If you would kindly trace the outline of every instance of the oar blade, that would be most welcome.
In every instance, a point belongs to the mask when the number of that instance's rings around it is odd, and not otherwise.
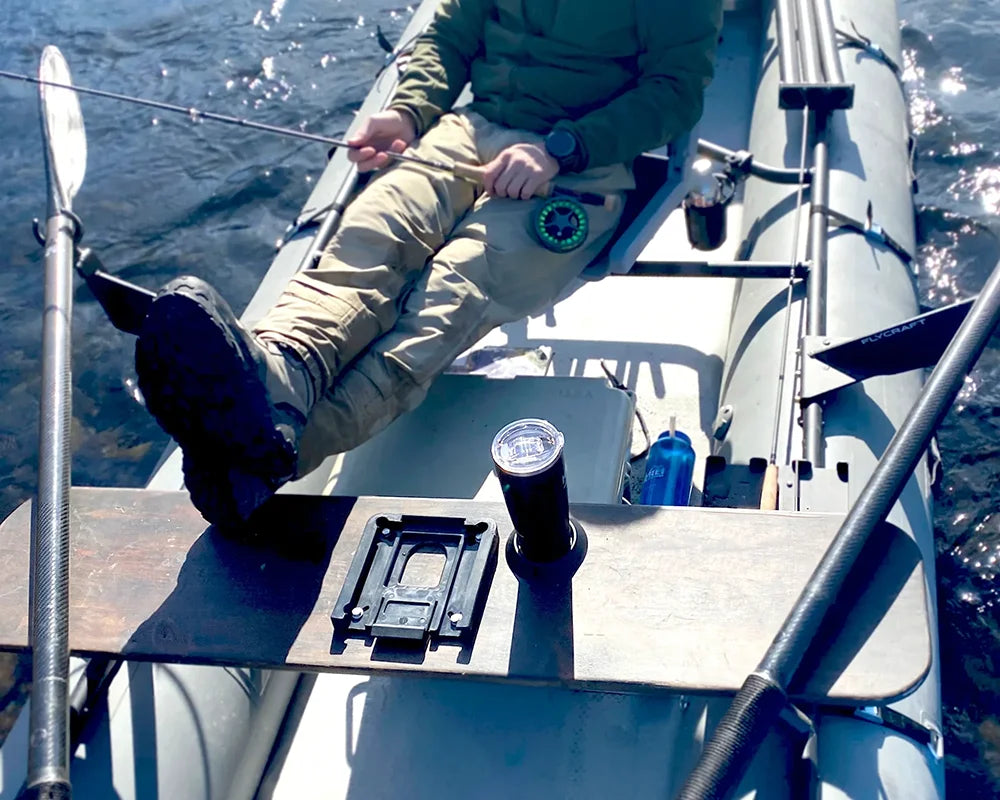
[[[39,85],[41,114],[46,146],[46,163],[53,194],[61,209],[71,210],[72,201],[82,184],[86,172],[87,146],[83,120],[77,93],[68,87],[72,85],[72,78],[65,58],[57,47],[50,45],[43,50],[39,67],[39,80],[62,85],[54,86],[43,83]]]

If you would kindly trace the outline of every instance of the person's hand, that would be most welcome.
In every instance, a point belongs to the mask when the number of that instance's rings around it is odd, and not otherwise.
[[[351,161],[356,163],[359,172],[366,172],[384,167],[391,161],[387,151],[401,153],[417,138],[413,120],[404,112],[393,109],[373,114],[366,119],[356,133],[348,139],[347,143],[356,149],[350,150],[348,156]]]
[[[534,196],[543,186],[554,178],[559,173],[559,165],[541,145],[522,143],[507,148],[485,166],[483,185],[487,193],[499,197],[527,199]]]

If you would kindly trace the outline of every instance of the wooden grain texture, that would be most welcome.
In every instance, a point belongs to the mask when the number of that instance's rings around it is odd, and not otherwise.
[[[433,514],[496,519],[503,542],[511,527],[503,505],[462,500],[299,497],[279,494],[255,522],[258,534],[246,541],[227,538],[205,524],[183,492],[79,488],[72,493],[71,646],[76,653],[122,654],[130,658],[214,664],[245,664],[313,670],[410,671],[622,691],[663,690],[696,693],[734,692],[761,658],[841,522],[841,516],[719,509],[576,505],[572,515],[588,536],[588,555],[570,586],[534,590],[514,577],[501,554],[475,643],[400,649],[361,638],[335,639],[329,617],[365,522],[376,514]],[[804,699],[846,703],[898,698],[915,687],[928,671],[931,653],[923,570],[915,543],[896,529],[886,525],[862,558],[866,566],[849,589],[852,614],[832,620],[827,634],[808,657],[815,675],[793,694]],[[0,526],[0,649],[26,648],[30,505],[23,505]]]

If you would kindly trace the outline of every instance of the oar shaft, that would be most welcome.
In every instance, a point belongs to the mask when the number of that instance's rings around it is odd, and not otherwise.
[[[870,533],[888,515],[927,448],[935,431],[951,407],[968,373],[987,345],[990,335],[1000,321],[1000,267],[998,263],[977,300],[925,384],[913,407],[893,437],[866,485],[859,496],[761,664],[761,669],[770,673],[784,686],[788,686],[826,613],[830,610]]]
[[[30,712],[31,739],[29,743],[27,785],[30,789],[48,787],[69,785],[68,626],[69,529],[71,387],[72,241],[72,221],[58,212],[47,221],[40,416],[38,484],[33,537],[31,633],[33,682]]]
[[[861,493],[760,664],[739,690],[677,798],[681,800],[724,800],[737,787],[753,755],[783,707],[785,693],[792,682],[802,683],[798,673],[803,657],[835,602],[871,532],[884,520],[899,497],[938,425],[951,407],[968,373],[986,346],[1000,319],[1000,262],[922,390],[911,411],[897,431]]]

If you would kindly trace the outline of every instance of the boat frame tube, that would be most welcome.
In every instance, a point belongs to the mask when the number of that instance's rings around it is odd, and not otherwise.
[[[845,80],[842,66],[840,62],[836,36],[836,29],[830,4],[830,0],[813,0],[813,12],[819,46],[821,64],[828,83],[837,84],[844,84]]]
[[[829,177],[830,179],[828,128],[830,112],[822,110],[812,112],[814,130],[813,155],[813,178],[810,197],[809,246],[811,264],[807,280],[807,305],[806,334],[814,336],[824,336],[827,332],[826,308],[827,284]],[[823,439],[823,415],[822,406],[817,400],[805,405],[803,409],[803,438],[805,458],[816,467],[823,467],[825,463],[825,449]]]
[[[771,183],[797,185],[801,182],[810,183],[812,179],[812,169],[804,170],[770,166],[754,160],[752,153],[745,151],[734,151],[703,139],[697,139],[697,150],[698,154],[734,165],[742,177],[744,173],[760,178]]]
[[[816,38],[816,29],[813,19],[813,4],[811,0],[794,0],[797,25],[797,35],[801,57],[804,84],[816,85],[824,82],[820,61],[818,44]]]
[[[778,40],[777,44],[780,70],[780,78],[782,83],[798,84],[801,80],[798,67],[798,60],[796,56],[796,40],[794,24],[794,10],[790,5],[788,0],[776,0],[775,6]]]

